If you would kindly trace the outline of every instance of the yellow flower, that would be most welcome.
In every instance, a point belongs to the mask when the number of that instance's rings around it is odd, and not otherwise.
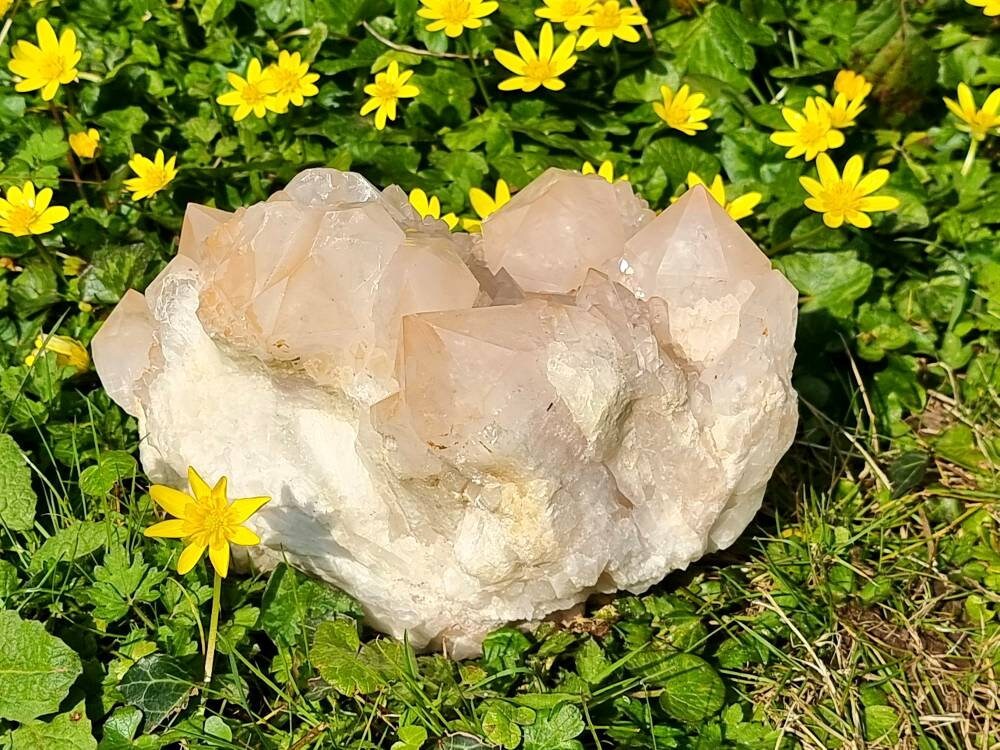
[[[428,197],[425,191],[417,187],[409,193],[409,202],[422,218],[431,218],[444,221],[451,231],[458,225],[458,217],[453,213],[449,213],[441,217],[441,209],[439,200],[436,196]]]
[[[48,101],[52,100],[61,84],[67,84],[76,79],[78,72],[75,66],[81,58],[81,52],[77,49],[75,31],[66,29],[58,40],[53,28],[47,19],[42,19],[37,22],[36,29],[38,40],[38,46],[26,41],[18,41],[13,48],[12,58],[8,65],[11,72],[23,79],[15,84],[15,91],[26,92],[42,89],[42,100]]]
[[[94,157],[100,141],[100,134],[96,129],[91,128],[86,131],[83,131],[71,134],[68,139],[71,149],[78,157],[90,159]]]
[[[852,156],[845,166],[841,176],[831,158],[826,153],[820,153],[816,162],[819,181],[809,177],[800,177],[800,182],[810,195],[804,202],[807,208],[823,214],[823,221],[830,228],[840,227],[845,221],[859,228],[871,227],[872,222],[866,212],[891,211],[898,207],[899,201],[894,197],[870,195],[885,185],[890,173],[884,169],[877,169],[862,177],[863,159],[858,155]]]
[[[446,35],[453,38],[461,35],[466,28],[471,29],[480,28],[483,24],[482,19],[495,12],[499,6],[498,2],[491,0],[421,0],[422,7],[417,11],[417,15],[432,21],[426,27],[428,31],[433,32],[444,30]]]
[[[136,153],[129,161],[129,165],[138,177],[127,179],[124,184],[127,190],[131,192],[133,201],[137,201],[155,194],[164,188],[175,178],[177,171],[175,166],[176,156],[172,156],[168,161],[164,161],[164,154],[162,149],[157,149],[154,161]]]
[[[0,19],[4,16],[9,9],[13,2],[13,0],[0,0]]]
[[[824,110],[831,123],[831,127],[835,129],[843,129],[855,125],[855,119],[867,107],[863,104],[864,98],[860,97],[849,100],[845,94],[838,94],[833,104],[821,98],[817,100],[820,108]]]
[[[839,94],[843,94],[848,100],[863,99],[867,97],[872,89],[872,84],[867,81],[863,75],[846,69],[838,72],[834,82],[834,91]]]
[[[711,111],[707,108],[699,106],[705,101],[705,95],[701,93],[691,93],[688,85],[684,84],[676,93],[669,87],[664,85],[659,88],[664,101],[652,103],[654,110],[659,117],[671,127],[691,136],[695,135],[696,131],[708,129],[704,121],[711,115]]]
[[[789,148],[785,155],[789,159],[793,159],[804,154],[807,161],[815,159],[818,154],[827,150],[840,147],[846,140],[841,132],[833,128],[828,113],[817,102],[815,98],[809,97],[803,111],[799,112],[787,107],[782,109],[782,115],[790,127],[791,131],[779,131],[771,134],[770,140],[778,145]]]
[[[378,130],[384,129],[387,120],[395,120],[398,99],[416,97],[420,92],[419,88],[406,82],[413,76],[413,71],[400,71],[397,61],[392,61],[386,71],[376,74],[374,83],[366,85],[363,91],[371,98],[362,106],[360,114],[364,116],[375,110],[375,125]]]
[[[983,12],[985,16],[994,17],[1000,15],[1000,0],[965,0],[972,6],[983,8]]]
[[[274,93],[275,105],[279,108],[275,111],[285,112],[290,103],[296,106],[303,106],[305,98],[315,96],[318,92],[315,82],[319,80],[319,74],[309,72],[309,63],[301,61],[300,52],[291,53],[281,50],[277,63],[269,65],[264,72],[264,76],[271,78],[277,87]]]
[[[973,139],[980,141],[984,140],[991,130],[1000,128],[1000,116],[997,111],[1000,107],[1000,89],[994,89],[987,97],[981,109],[977,109],[971,89],[964,83],[960,83],[957,89],[958,103],[946,97],[944,101],[949,110],[963,123],[959,128],[970,133]]]
[[[33,352],[25,358],[25,365],[33,366],[39,355],[44,351],[49,351],[55,353],[57,363],[61,366],[71,366],[80,374],[84,373],[89,369],[90,359],[88,352],[82,344],[73,338],[52,334],[39,336],[35,339]]]
[[[257,497],[234,500],[230,503],[227,497],[227,477],[222,477],[214,487],[210,487],[192,467],[188,472],[191,495],[163,485],[153,485],[149,491],[152,499],[175,518],[157,523],[145,530],[144,535],[149,537],[186,539],[187,543],[178,560],[178,572],[183,575],[190,571],[201,558],[207,547],[212,565],[220,577],[227,577],[230,558],[230,544],[249,546],[260,544],[260,538],[243,524],[271,498]]]
[[[583,175],[589,175],[596,174],[608,182],[611,183],[615,182],[614,170],[614,166],[610,160],[604,160],[596,171],[594,165],[589,161],[585,161],[582,166],[581,170]],[[620,181],[628,181],[628,174],[624,174],[617,179]]]
[[[579,30],[584,23],[584,19],[595,4],[594,0],[543,0],[545,7],[535,9],[535,16],[552,22],[564,24],[567,30],[573,32]]]
[[[690,189],[698,185],[705,186],[710,194],[719,205],[723,207],[729,216],[735,221],[751,216],[755,207],[762,200],[762,195],[757,192],[749,192],[727,203],[725,187],[721,175],[716,175],[711,185],[707,185],[695,172],[689,172],[687,176],[687,184]],[[672,202],[679,200],[675,197]]]
[[[591,11],[583,20],[584,30],[579,39],[579,49],[587,49],[596,42],[607,48],[616,37],[626,42],[639,42],[640,34],[634,27],[644,25],[648,21],[637,8],[631,6],[622,8],[618,0],[606,0],[595,4]]]
[[[469,193],[470,203],[480,219],[463,219],[463,227],[466,231],[473,232],[481,231],[482,221],[486,219],[497,210],[509,202],[511,198],[509,187],[504,179],[499,179],[496,185],[494,197],[479,188],[472,188]]]
[[[0,231],[16,236],[39,235],[51,231],[54,225],[68,218],[69,210],[62,206],[50,206],[53,192],[49,187],[36,192],[35,187],[31,181],[26,181],[22,187],[11,186],[7,190],[5,199],[0,199]]]
[[[255,58],[248,63],[246,79],[232,72],[227,74],[227,79],[233,90],[218,96],[216,100],[220,105],[237,107],[232,116],[237,123],[253,113],[256,118],[263,118],[268,111],[281,112],[287,110],[287,99],[282,107],[276,94],[279,88],[279,83],[275,76],[264,74],[260,60]]]
[[[503,91],[520,90],[530,93],[542,86],[550,90],[557,91],[565,88],[565,84],[559,77],[565,73],[576,63],[577,58],[573,54],[577,39],[575,35],[567,36],[555,49],[552,25],[548,22],[543,25],[540,35],[537,53],[525,36],[519,31],[515,31],[514,39],[519,55],[503,49],[494,50],[495,58],[515,75],[500,82],[499,87]]]

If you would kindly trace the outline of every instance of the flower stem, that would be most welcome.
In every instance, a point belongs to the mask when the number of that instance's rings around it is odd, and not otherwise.
[[[978,146],[978,140],[974,138],[971,138],[970,146],[961,169],[961,175],[965,176],[970,172],[975,158]]]
[[[221,603],[221,589],[222,577],[215,571],[213,591],[213,599],[208,639],[206,647],[204,682],[206,688],[211,681],[213,670]]]
[[[483,82],[479,72],[475,54],[470,40],[468,35],[463,34],[463,38],[469,55],[469,64],[475,80],[480,91],[488,107],[491,107],[491,100],[488,92]]]

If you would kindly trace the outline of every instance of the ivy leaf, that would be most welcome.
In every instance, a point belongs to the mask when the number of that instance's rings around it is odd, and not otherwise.
[[[318,623],[343,615],[361,617],[363,613],[356,601],[343,592],[325,583],[311,579],[285,564],[279,564],[271,574],[263,596],[259,627],[278,645],[293,646],[302,631],[311,637]]]
[[[92,261],[80,278],[80,290],[84,301],[105,304],[116,304],[128,290],[146,288],[147,273],[153,260],[153,253],[145,243],[135,243],[128,245],[107,246],[97,251]]]
[[[692,654],[676,654],[663,661],[659,667],[655,676],[655,681],[662,686],[664,691],[660,698],[661,704],[670,716],[682,722],[695,722],[705,719],[721,709],[725,701],[725,686],[718,674],[704,659]]]
[[[384,685],[382,676],[359,651],[360,645],[356,623],[352,620],[341,619],[322,623],[318,626],[311,654],[313,663],[322,677],[340,693],[349,696],[374,692]]]
[[[48,633],[40,622],[23,619],[14,611],[1,611],[0,616],[0,683],[4,686],[0,693],[0,718],[12,720],[24,723],[44,714],[55,712],[82,670],[79,656],[62,641]]]
[[[12,437],[6,434],[0,434],[0,524],[17,531],[26,531],[33,527],[37,498],[31,484],[31,475],[22,452]]]
[[[530,725],[535,719],[535,712],[530,708],[516,706],[503,701],[491,701],[482,720],[482,727],[485,737],[492,743],[513,750],[520,744],[522,737],[521,725]]]
[[[193,688],[191,671],[185,662],[175,657],[163,654],[154,654],[140,659],[125,674],[117,688],[127,703],[143,712],[146,718],[145,732],[149,732],[159,725],[169,716],[185,704]]]
[[[136,462],[132,455],[124,451],[105,451],[98,455],[98,464],[86,468],[81,472],[79,483],[81,490],[91,496],[103,496],[111,492],[115,485],[124,480],[135,478],[138,467]]]
[[[57,716],[49,722],[33,721],[26,723],[11,733],[11,750],[96,750],[98,746],[92,734],[91,723],[86,715],[84,704],[82,703],[68,713]]]
[[[59,301],[56,275],[52,268],[46,263],[37,262],[27,265],[22,273],[15,278],[11,285],[10,298],[16,313],[21,317],[29,317],[49,307]]]
[[[524,750],[575,750],[583,746],[575,738],[584,731],[585,726],[580,709],[571,705],[563,705],[550,711],[538,714],[533,724],[523,729]]]

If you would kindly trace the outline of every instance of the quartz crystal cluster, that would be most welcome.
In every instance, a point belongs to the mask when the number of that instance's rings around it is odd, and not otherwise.
[[[796,291],[702,187],[695,188],[658,216],[626,184],[550,169],[484,222],[481,236],[450,232],[441,221],[420,219],[397,186],[380,191],[357,174],[314,168],[303,172],[267,201],[230,213],[194,204],[187,209],[178,254],[144,293],[128,292],[93,341],[94,362],[111,397],[140,422],[143,467],[153,481],[182,487],[189,463],[211,478],[227,474],[234,494],[274,498],[252,521],[264,542],[249,552],[259,566],[286,560],[345,589],[361,602],[373,627],[459,657],[476,653],[486,632],[506,622],[531,622],[579,603],[595,592],[641,591],[707,552],[731,544],[759,507],[769,476],[793,438],[798,411],[790,379],[797,305]]]

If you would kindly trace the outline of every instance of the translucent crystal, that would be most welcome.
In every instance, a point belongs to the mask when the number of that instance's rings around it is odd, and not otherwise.
[[[267,201],[230,214],[198,205],[187,208],[178,254],[143,295],[129,291],[94,340],[94,362],[112,398],[140,420],[142,465],[153,480],[182,486],[189,463],[211,478],[227,474],[234,496],[270,495],[273,499],[251,522],[264,540],[248,554],[261,567],[285,559],[345,589],[360,600],[373,625],[419,646],[444,646],[454,657],[476,653],[486,632],[502,623],[535,621],[599,592],[644,590],[667,573],[733,541],[758,509],[769,477],[796,430],[796,401],[790,382],[797,300],[793,289],[702,187],[696,188],[656,218],[625,184],[550,169],[484,222],[482,237],[449,232],[442,222],[419,218],[396,186],[380,192],[358,174],[308,169]]]

